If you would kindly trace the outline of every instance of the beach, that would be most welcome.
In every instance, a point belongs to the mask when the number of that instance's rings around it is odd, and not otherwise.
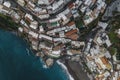
[[[58,60],[57,63],[59,65],[64,69],[68,76],[70,80],[75,80],[71,74],[69,72],[66,66]]]
[[[74,80],[90,80],[87,75],[87,73],[83,71],[81,65],[79,63],[67,60],[65,61],[65,65],[66,65],[68,69],[70,74],[73,76]]]

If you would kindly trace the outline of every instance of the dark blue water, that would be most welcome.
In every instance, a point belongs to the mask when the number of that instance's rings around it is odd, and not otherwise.
[[[47,69],[43,68],[43,63],[40,59],[33,56],[26,54],[28,53],[26,49],[27,48],[29,47],[27,46],[25,41],[9,32],[1,30],[0,31],[0,80],[68,80],[68,78],[64,71],[60,66],[55,63],[50,69]],[[32,53],[31,50],[30,53]]]

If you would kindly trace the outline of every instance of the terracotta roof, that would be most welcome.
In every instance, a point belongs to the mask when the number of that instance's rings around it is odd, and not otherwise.
[[[66,25],[71,26],[75,24],[75,23],[76,22],[72,21]]]
[[[64,45],[65,44],[61,44],[56,46],[52,49],[56,51],[57,50],[61,49]]]
[[[106,57],[105,56],[100,58],[104,65],[109,69],[111,69],[111,66]]]
[[[108,59],[107,61],[106,57],[102,57],[100,58],[104,65],[105,63],[105,65],[108,64]]]
[[[117,80],[120,80],[120,76],[119,76]]]
[[[81,53],[80,50],[76,50],[72,49],[70,50],[72,54],[80,54]]]
[[[31,20],[29,17],[25,17],[25,18],[30,24]]]
[[[65,35],[66,37],[71,35],[75,33],[77,33],[77,29],[73,29],[75,30],[71,30],[65,33]]]
[[[68,7],[71,9],[74,5],[72,2]]]
[[[69,36],[67,36],[67,37],[73,40],[77,40],[79,36],[77,35],[79,34],[73,34]]]

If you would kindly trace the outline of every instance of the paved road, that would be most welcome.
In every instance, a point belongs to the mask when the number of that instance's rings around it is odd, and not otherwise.
[[[12,2],[14,2],[19,8],[19,10],[20,8],[22,12],[23,10],[23,12],[31,14],[35,20],[36,20],[40,23],[45,23],[46,21],[47,20],[42,20],[39,18],[33,13],[29,10],[24,7],[20,6],[16,1],[17,0],[12,0]]]
[[[66,4],[63,6],[65,7],[63,7],[56,12],[50,15],[50,18],[46,19],[41,19],[32,12],[24,7],[23,7],[16,2],[16,0],[12,0],[12,3],[13,2],[18,5],[18,6],[23,12],[31,14],[34,18],[36,20],[40,23],[44,23],[48,22],[49,19],[53,19],[56,18],[56,15],[65,10],[69,4],[73,2],[75,0],[72,0]],[[10,1],[11,1],[11,0],[10,0]]]
[[[109,18],[113,16],[113,11],[119,11],[120,9],[118,9],[120,6],[120,0],[112,0],[112,3],[108,5],[104,15],[103,15],[102,19],[104,20],[108,20]]]
[[[74,2],[74,0],[69,0],[71,1],[64,3],[66,4],[60,7],[62,8],[60,8],[53,13],[50,13],[50,15],[56,15],[60,13],[66,9],[69,4]]]

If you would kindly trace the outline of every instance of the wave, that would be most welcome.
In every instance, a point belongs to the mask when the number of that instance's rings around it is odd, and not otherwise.
[[[43,67],[45,69],[47,69],[48,68],[46,64],[44,64]]]
[[[28,55],[30,55],[30,52],[28,48],[26,48],[27,54]]]
[[[58,60],[57,63],[59,65],[65,70],[70,80],[74,80],[74,79],[70,73],[69,72],[66,66]]]
[[[42,64],[42,67],[45,69],[49,68],[48,67],[45,63],[40,57],[39,59]]]

